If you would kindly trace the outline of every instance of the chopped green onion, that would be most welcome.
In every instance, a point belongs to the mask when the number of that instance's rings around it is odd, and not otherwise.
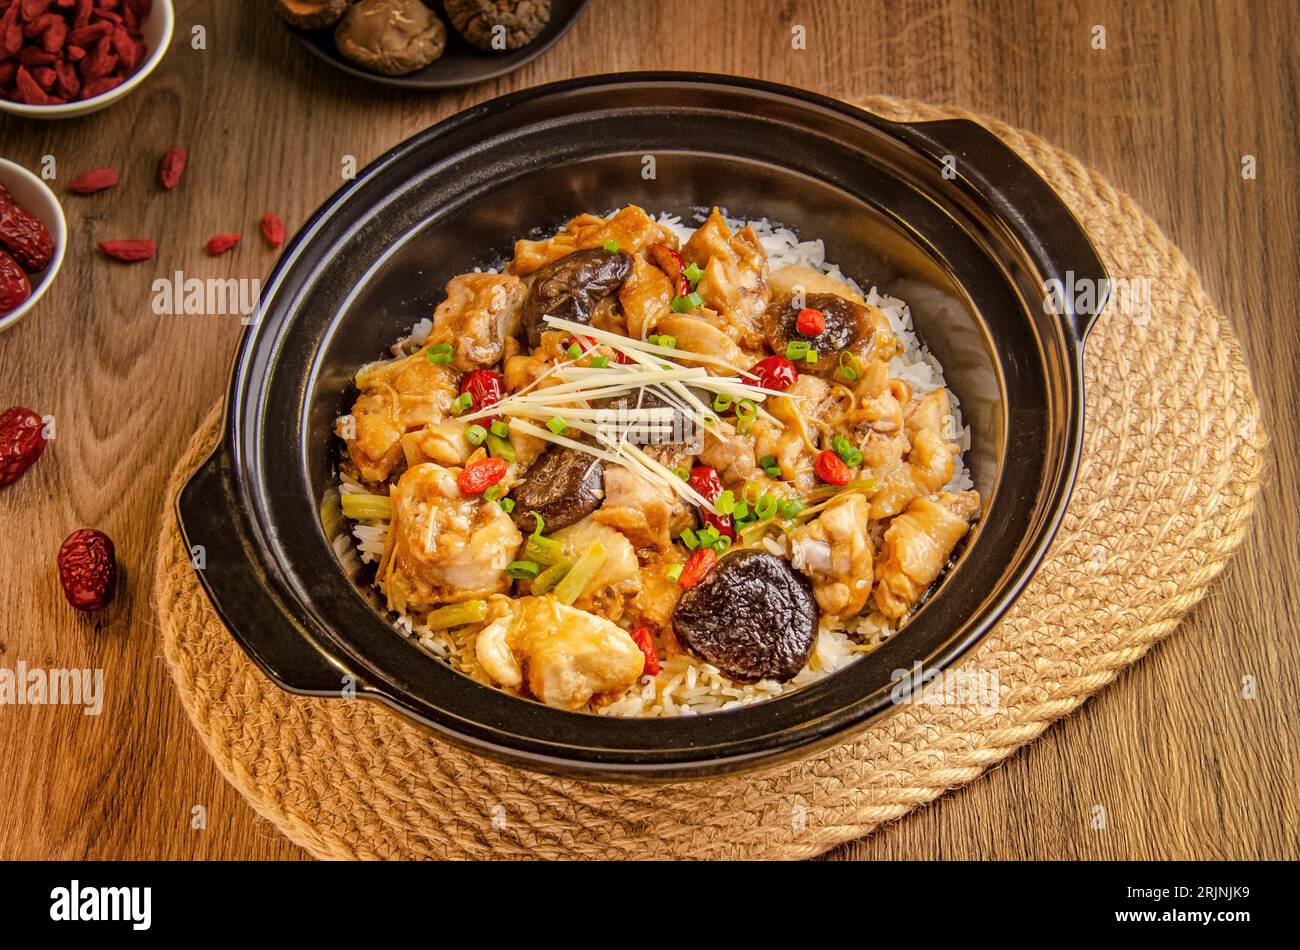
[[[696,550],[699,546],[699,541],[695,532],[689,528],[684,528],[679,537],[689,550]]]
[[[731,513],[734,519],[738,521],[744,520],[748,518],[750,513],[749,505],[745,501],[741,500],[736,502]]]
[[[490,429],[491,433],[499,438],[508,438],[509,434],[509,427],[504,421],[499,419],[492,422]]]
[[[573,566],[573,562],[567,559],[561,559],[540,573],[531,585],[531,592],[536,595],[541,595],[546,593],[556,586],[569,572]]]
[[[590,365],[595,368],[606,368],[609,364],[609,358],[602,355],[596,355],[591,358]]]
[[[515,463],[516,457],[512,443],[508,440],[495,435],[489,434],[486,439],[487,450],[494,457],[499,458],[509,463]]]
[[[691,262],[683,271],[692,287],[696,285],[704,273],[695,262]]]
[[[777,461],[775,457],[769,454],[760,458],[758,462],[759,466],[765,469],[777,465]]]
[[[676,337],[669,335],[661,335],[658,342],[660,346],[671,349],[676,347]]]
[[[779,509],[783,518],[794,518],[803,510],[805,506],[803,502],[797,499],[783,499],[778,504]]]
[[[700,293],[694,291],[685,298],[692,304],[692,309],[700,307],[704,304],[704,299]]]
[[[345,493],[340,496],[342,512],[345,516],[354,520],[391,520],[392,506],[390,496],[364,493]]]
[[[765,473],[770,477],[774,479],[778,479],[782,478],[783,474],[782,470],[779,465],[774,465],[772,466],[765,466],[764,469]]]
[[[555,596],[563,604],[572,605],[595,578],[607,559],[606,551],[600,543],[592,543],[555,588]]]
[[[726,412],[732,405],[733,399],[731,395],[723,393],[718,393],[714,398],[712,402],[712,406],[714,410],[720,413]]]
[[[805,341],[797,341],[791,341],[787,344],[786,353],[787,358],[794,360],[803,359],[809,351],[809,344]]]
[[[443,343],[429,346],[426,350],[426,356],[429,362],[435,364],[442,365],[451,364],[453,357],[453,349],[451,345]]]
[[[499,503],[502,510],[508,513],[512,513],[515,507],[515,501],[508,497],[501,499]]]
[[[810,364],[817,364],[819,357],[816,350],[810,349],[804,356],[805,361]]]
[[[683,568],[683,564],[674,564],[665,570],[665,575],[668,580],[676,582],[680,578]]]
[[[726,552],[732,545],[732,538],[725,536],[720,536],[713,546],[717,553],[722,554]]]
[[[683,481],[689,481],[689,470],[683,466],[678,466],[673,469],[673,474]]]
[[[743,398],[736,403],[736,412],[738,416],[753,418],[757,413],[757,406],[751,399]]]
[[[758,501],[755,506],[755,513],[759,519],[765,520],[770,518],[776,513],[778,505],[777,499],[773,496],[769,494],[764,494]]]
[[[605,251],[610,252],[617,252],[620,248],[619,242],[615,240],[611,239],[605,241],[602,246]]]
[[[516,579],[523,579],[530,580],[535,578],[539,575],[541,568],[537,562],[529,560],[517,560],[509,563],[506,568],[506,572],[509,577]]]
[[[710,525],[699,531],[696,536],[701,547],[711,547],[717,540],[720,535],[720,533],[714,526]]]
[[[689,313],[698,305],[692,302],[691,297],[699,295],[692,294],[685,297],[674,297],[670,304],[670,308],[673,312],[680,313]]]
[[[524,553],[526,558],[548,566],[553,565],[563,559],[563,545],[557,539],[531,535],[526,543]]]
[[[454,415],[459,415],[471,408],[473,400],[470,393],[463,393],[452,403],[451,410]]]
[[[536,509],[529,512],[534,518],[535,526],[531,536],[539,539],[543,534],[545,521],[543,517]]]
[[[734,493],[730,490],[724,490],[714,501],[714,506],[719,513],[729,515],[734,511],[736,504]]]
[[[845,454],[851,450],[853,446],[845,436],[841,435],[835,435],[832,440],[832,447],[836,454],[843,458]]]
[[[476,423],[469,426],[466,430],[465,435],[470,444],[475,446],[480,445],[484,442],[488,435],[488,430]]]
[[[861,451],[855,448],[851,450],[843,456],[843,461],[850,467],[856,467],[862,464],[863,457]]]
[[[858,370],[851,366],[841,366],[839,369],[840,374],[846,382],[854,382],[858,380],[859,376]]]
[[[583,351],[581,346],[576,341],[567,347],[566,351],[569,356],[574,359],[577,359],[581,357]]]
[[[557,435],[563,435],[568,427],[567,423],[563,417],[557,415],[551,418],[546,424],[548,429]]]
[[[501,495],[501,489],[500,485],[494,485],[487,488],[483,493],[485,500],[490,501],[496,501]]]
[[[749,435],[752,429],[753,417],[749,416],[738,415],[736,427],[736,432],[741,435]]]
[[[483,600],[472,600],[445,606],[432,611],[427,615],[426,624],[430,630],[438,630],[480,622],[487,617],[487,603]]]

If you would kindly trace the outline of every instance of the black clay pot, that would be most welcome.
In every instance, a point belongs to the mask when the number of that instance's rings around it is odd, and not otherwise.
[[[1044,287],[1052,280],[1105,287],[1105,269],[1080,225],[1049,186],[990,132],[968,121],[893,123],[832,99],[769,83],[712,75],[662,73],[591,77],[522,91],[470,109],[398,145],[327,202],[287,248],[265,290],[260,318],[246,333],[234,365],[221,444],[185,487],[177,506],[186,539],[207,549],[202,580],[224,621],[251,658],[284,689],[327,696],[355,683],[356,696],[377,699],[456,743],[528,767],[574,775],[622,779],[696,778],[741,770],[830,744],[889,711],[896,670],[945,669],[988,632],[1029,580],[1061,520],[1077,468],[1083,420],[1081,349],[1094,312],[1047,312]],[[716,204],[739,216],[768,217],[826,241],[826,253],[852,276],[909,302],[918,332],[942,363],[974,435],[968,461],[987,507],[958,560],[903,633],[846,669],[774,701],[703,716],[661,720],[623,720],[559,711],[474,683],[399,636],[329,541],[338,524],[332,424],[349,406],[353,373],[434,308],[450,276],[510,255],[513,240],[536,228],[554,228],[580,211],[602,212],[629,203],[677,214]]]

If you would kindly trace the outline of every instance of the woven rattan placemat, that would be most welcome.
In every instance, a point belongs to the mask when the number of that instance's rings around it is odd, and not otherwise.
[[[1184,258],[1134,202],[1072,157],[1033,136],[960,110],[874,97],[861,104],[875,112],[897,118],[976,118],[1025,156],[1063,196],[1090,232],[1114,278],[1150,278],[1150,317],[1103,316],[1086,347],[1087,433],[1078,484],[1061,530],[1041,570],[1003,622],[965,661],[972,668],[998,671],[1001,701],[995,711],[972,705],[912,705],[841,746],[794,764],[746,776],[699,783],[651,787],[584,783],[519,771],[450,747],[370,702],[296,698],[277,689],[247,660],[219,622],[190,568],[171,505],[176,490],[216,442],[216,411],[195,435],[173,476],[162,518],[154,596],[163,632],[163,651],[186,710],[220,769],[259,813],[316,856],[374,858],[467,857],[807,857],[858,836],[974,778],[1070,712],[1173,629],[1182,614],[1200,598],[1245,533],[1263,462],[1265,438],[1237,340]]]

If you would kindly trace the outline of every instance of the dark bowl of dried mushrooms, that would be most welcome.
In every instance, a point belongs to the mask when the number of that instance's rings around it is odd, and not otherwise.
[[[403,88],[431,90],[467,86],[509,73],[543,53],[575,23],[587,0],[274,0],[274,7],[283,22],[309,52],[338,69],[360,79]]]

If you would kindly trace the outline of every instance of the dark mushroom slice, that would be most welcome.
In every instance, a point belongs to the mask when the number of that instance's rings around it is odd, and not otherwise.
[[[292,25],[306,29],[318,29],[334,26],[348,10],[349,0],[275,0],[275,10],[281,18]]]
[[[533,41],[549,23],[551,16],[551,0],[444,0],[444,9],[454,28],[474,46],[487,51],[516,50]]]
[[[522,310],[522,322],[530,347],[538,347],[545,325],[542,320],[545,315],[589,325],[598,304],[605,298],[617,292],[631,270],[631,258],[625,253],[595,248],[573,252],[537,271]]]
[[[335,30],[335,41],[340,54],[363,69],[380,74],[394,76],[404,75],[425,67],[440,57],[445,49],[447,34],[442,21],[420,0],[360,0],[347,11]]]
[[[553,445],[527,471],[511,493],[515,503],[512,519],[522,532],[531,533],[535,527],[534,511],[542,517],[544,531],[548,533],[576,523],[599,508],[604,498],[603,476],[604,470],[602,460],[566,446]]]
[[[787,355],[788,343],[805,342],[818,356],[815,364],[799,358],[795,360],[799,371],[828,376],[839,366],[840,352],[846,349],[861,357],[871,352],[877,326],[866,307],[834,294],[805,294],[803,308],[819,310],[823,315],[826,327],[820,334],[810,337],[799,332],[796,325],[800,309],[794,296],[788,295],[773,301],[768,307],[763,317],[764,332],[771,350],[780,355]]]
[[[693,416],[683,412],[681,408],[648,390],[643,389],[633,393],[590,399],[591,408],[611,410],[609,416],[597,418],[597,424],[608,424],[613,432],[623,425],[650,424],[648,415],[637,415],[638,410],[663,409],[673,409],[671,432],[662,434],[628,435],[627,442],[637,445],[694,446],[693,452],[698,453],[703,437],[703,429],[696,424]],[[707,404],[712,400],[713,394],[692,387],[690,391]]]
[[[762,551],[742,550],[726,554],[710,572],[681,595],[671,622],[676,639],[697,656],[718,668],[726,677],[739,682],[754,682],[765,679],[788,681],[804,668],[813,649],[818,629],[819,614],[810,581],[784,559]]]

